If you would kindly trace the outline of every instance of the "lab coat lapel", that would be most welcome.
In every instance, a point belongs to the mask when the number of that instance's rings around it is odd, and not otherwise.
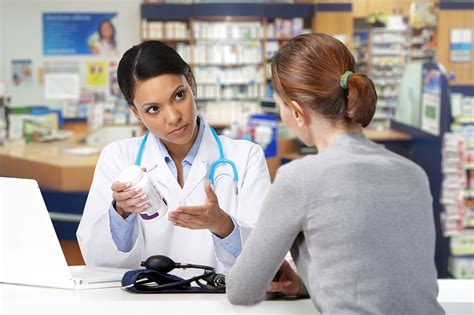
[[[217,160],[218,154],[217,145],[215,140],[207,124],[205,126],[203,137],[196,156],[192,165],[190,172],[187,177],[184,187],[183,196],[185,198],[194,191],[194,190],[202,181],[208,177],[210,164],[215,160]]]
[[[152,180],[156,181],[172,190],[177,189],[180,191],[181,189],[177,180],[167,165],[158,145],[158,139],[152,134],[150,134],[147,140],[142,159],[141,167],[146,167],[147,172],[151,175]]]

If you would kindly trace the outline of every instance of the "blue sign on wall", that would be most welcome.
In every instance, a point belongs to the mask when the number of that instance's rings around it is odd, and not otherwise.
[[[116,48],[115,35],[115,28],[111,21],[118,13],[43,13],[43,55],[89,55],[98,53],[96,47],[102,38],[99,32],[99,28],[103,22],[108,21],[109,25],[108,32],[112,39],[110,46],[114,49]]]

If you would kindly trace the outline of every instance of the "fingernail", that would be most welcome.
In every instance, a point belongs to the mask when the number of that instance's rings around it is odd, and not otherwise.
[[[146,200],[147,199],[147,195],[145,194],[144,194],[140,197],[142,200]]]
[[[125,186],[127,188],[129,188],[131,185],[130,181],[129,183],[128,181]]]
[[[141,191],[141,187],[137,187],[135,190],[137,193]]]
[[[139,206],[136,207],[142,207],[149,206],[149,205],[148,201],[144,201],[140,203]]]

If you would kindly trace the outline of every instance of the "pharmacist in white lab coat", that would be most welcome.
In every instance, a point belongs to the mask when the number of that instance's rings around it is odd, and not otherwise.
[[[237,140],[215,135],[213,131],[197,113],[195,100],[196,84],[190,68],[173,49],[158,41],[149,41],[133,47],[124,54],[118,68],[118,79],[120,88],[133,113],[149,130],[149,136],[122,140],[110,144],[102,150],[77,235],[82,253],[87,265],[138,268],[143,260],[152,255],[165,255],[177,262],[209,265],[217,268],[218,272],[224,272],[233,265],[258,216],[261,204],[270,184],[269,175],[262,149],[257,145],[247,141]],[[147,173],[168,203],[168,212],[164,215],[153,218],[144,214],[148,207],[149,200],[142,193],[127,188],[127,183],[119,183],[117,179],[122,170],[133,164],[139,164]],[[211,164],[220,159],[218,142],[222,145],[224,158],[235,162],[235,175],[230,163],[223,163],[214,168],[214,187],[209,183]],[[137,159],[141,150],[143,157]]]

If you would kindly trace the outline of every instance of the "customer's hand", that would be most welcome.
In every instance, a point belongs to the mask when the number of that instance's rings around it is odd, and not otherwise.
[[[297,273],[292,269],[288,261],[284,260],[270,285],[268,287],[266,291],[272,293],[276,292],[280,292],[288,296],[298,295],[301,285],[301,280]]]
[[[149,206],[149,201],[147,195],[140,189],[136,190],[130,188],[130,183],[123,183],[117,181],[112,184],[111,188],[113,193],[112,195],[115,202],[114,208],[121,217],[126,218],[132,213],[138,213],[143,212],[147,210]],[[141,168],[145,173],[146,169]]]

